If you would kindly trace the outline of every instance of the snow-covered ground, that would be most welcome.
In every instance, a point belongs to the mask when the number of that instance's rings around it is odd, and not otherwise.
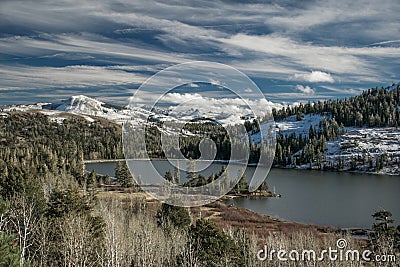
[[[217,114],[211,111],[206,114],[200,113],[198,109],[190,110],[190,114],[182,114],[177,111],[161,111],[151,111],[147,109],[137,107],[125,108],[124,109],[113,107],[95,99],[81,95],[73,96],[57,104],[44,103],[40,103],[29,105],[18,105],[2,108],[0,116],[6,117],[10,111],[23,111],[36,110],[48,116],[50,120],[61,124],[70,114],[80,115],[90,123],[96,121],[99,117],[107,119],[120,124],[128,120],[132,122],[136,125],[145,124],[152,124],[159,127],[157,123],[163,121],[167,125],[174,122],[187,121],[199,119],[210,116],[223,125],[231,125],[239,122],[243,123],[244,119],[243,114]],[[323,164],[337,164],[340,158],[344,163],[343,171],[353,169],[350,162],[357,158],[357,166],[356,171],[369,172],[375,167],[376,160],[383,155],[386,155],[387,166],[380,170],[378,173],[399,174],[400,156],[400,130],[392,128],[360,128],[348,127],[346,129],[347,133],[343,135],[336,141],[327,142],[327,149],[324,153],[323,158]],[[261,128],[264,137],[268,131],[275,130],[280,130],[286,135],[293,133],[299,135],[308,136],[310,125],[317,128],[324,116],[313,114],[309,115],[304,115],[300,121],[296,121],[296,116],[292,116],[274,124],[266,123],[261,124]],[[252,139],[255,144],[260,144],[261,133],[252,133]],[[172,132],[164,126],[161,131],[168,133]],[[187,131],[182,134],[188,136],[193,135],[193,133]],[[308,166],[297,166],[300,168],[307,168]],[[147,118],[151,118],[150,122]]]
[[[344,164],[343,169],[364,172],[376,172],[383,174],[400,175],[400,129],[390,128],[352,128],[352,130],[341,136],[337,141],[331,142],[327,142],[327,151],[324,152],[325,164],[332,162],[338,163],[339,159],[343,160]],[[381,157],[384,157],[385,164],[381,170],[375,170],[376,162],[379,161]],[[351,165],[357,165],[355,167]]]
[[[82,115],[85,119],[91,122],[95,121],[95,117],[100,117],[115,121],[118,123],[120,123],[128,119],[129,119],[130,115],[128,111],[124,109],[120,110],[115,108],[107,107],[105,103],[89,97],[82,95],[73,96],[68,99],[63,101],[59,104],[54,104],[42,107],[45,109],[50,108],[54,109],[58,111],[65,112]]]
[[[278,128],[282,131],[284,135],[288,135],[294,132],[298,137],[301,134],[307,136],[308,136],[310,127],[312,124],[314,128],[318,128],[319,122],[325,117],[317,114],[309,114],[307,115],[303,115],[301,120],[299,121],[296,120],[296,115],[291,116],[281,121],[276,123]]]
[[[196,103],[191,103],[185,105],[166,107],[165,109],[145,107],[134,107],[128,106],[124,108],[117,108],[95,99],[82,95],[77,95],[69,98],[58,103],[40,103],[29,105],[15,105],[3,108],[3,112],[18,111],[38,110],[46,115],[59,117],[61,113],[70,113],[84,116],[88,121],[95,120],[95,117],[102,117],[118,123],[133,119],[137,120],[141,123],[149,118],[153,121],[161,121],[166,122],[170,121],[183,122],[193,121],[205,118],[208,118],[216,121],[220,124],[227,125],[237,124],[238,121],[243,122],[243,117],[249,112],[247,107],[243,107],[236,103],[234,98],[230,101],[233,103],[224,103],[231,108],[228,110],[223,110],[222,107],[208,105],[210,106],[192,107]],[[265,103],[269,109],[276,106],[281,107],[282,105],[275,104],[270,102]],[[232,113],[230,110],[236,110]]]
[[[238,120],[242,123],[245,121],[240,117],[244,114],[236,113],[233,114],[217,113],[211,109],[203,108],[202,110],[194,109],[176,110],[172,109],[159,109],[142,107],[130,107],[120,108],[105,104],[105,103],[83,95],[77,95],[69,98],[58,103],[41,103],[30,105],[16,105],[3,108],[3,116],[7,116],[7,112],[16,111],[27,111],[34,110],[42,113],[48,116],[50,121],[61,123],[71,114],[78,115],[84,118],[90,123],[96,121],[99,117],[121,124],[128,121],[132,126],[147,125],[156,126],[161,131],[168,134],[173,134],[172,128],[178,124],[183,125],[188,122],[195,122],[202,123],[204,118],[210,118],[220,124],[227,125],[237,124]],[[194,134],[186,130],[180,133],[188,137]],[[161,129],[158,122],[165,122]]]
[[[261,123],[260,128],[260,132],[254,133],[255,134],[251,134],[252,142],[257,145],[261,143],[261,136],[265,142],[268,137],[268,133],[269,133],[273,134],[274,130],[276,132],[278,129],[278,125],[277,124],[270,121],[265,121],[267,122]]]
[[[24,111],[33,110],[42,109],[44,105],[45,106],[50,104],[52,103],[35,103],[37,104],[23,105],[14,105],[3,108],[4,113],[5,112],[18,111]]]
[[[364,128],[346,127],[346,133],[338,138],[336,141],[330,141],[326,143],[326,150],[323,155],[322,160],[322,165],[336,168],[341,160],[343,165],[341,169],[345,171],[351,171],[366,172],[396,175],[400,175],[400,129],[390,128]],[[292,116],[276,123],[278,129],[282,131],[285,136],[294,133],[298,136],[301,134],[308,137],[310,125],[313,125],[314,128],[318,128],[320,121],[325,117],[320,115],[312,114],[303,116],[302,120],[297,121],[296,116]],[[384,157],[385,165],[382,169],[376,170],[376,163],[382,157]],[[308,163],[297,167],[305,169],[310,167]],[[257,134],[254,134],[252,140],[257,141]],[[300,151],[294,154],[294,156],[302,152]],[[315,161],[313,167],[317,167]]]

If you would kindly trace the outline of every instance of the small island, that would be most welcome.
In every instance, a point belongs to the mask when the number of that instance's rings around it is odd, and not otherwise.
[[[237,182],[233,181],[226,169],[226,165],[221,165],[221,170],[216,174],[212,173],[207,179],[201,174],[196,174],[194,170],[196,168],[194,160],[189,160],[190,166],[191,165],[186,178],[187,182],[181,183],[180,171],[175,169],[174,172],[167,170],[163,178],[168,182],[187,187],[200,187],[213,182],[218,179],[221,179],[221,188],[228,187],[232,187],[232,189],[225,195],[221,198],[224,200],[243,197],[252,198],[282,197],[281,195],[270,191],[269,187],[265,179],[255,191],[250,192],[249,189],[248,179],[244,173]],[[140,192],[141,177],[133,177],[125,161],[116,161],[115,176],[111,177],[108,175],[103,175],[97,174],[93,169],[90,173],[91,179],[98,181],[99,188],[103,191],[119,191],[123,193],[133,193]]]

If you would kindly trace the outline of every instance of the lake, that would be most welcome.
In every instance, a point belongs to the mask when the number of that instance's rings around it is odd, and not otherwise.
[[[396,225],[400,224],[400,177],[396,176],[361,174],[357,173],[333,172],[325,172],[304,170],[272,169],[268,175],[267,180],[270,190],[282,195],[282,198],[237,198],[233,200],[228,200],[227,203],[246,208],[262,214],[269,215],[283,220],[322,225],[331,225],[344,228],[371,228],[374,221],[371,215],[377,210],[384,209],[391,211]],[[94,170],[100,174],[114,176],[116,162],[105,162],[103,163],[88,163],[85,168],[89,171]],[[173,172],[173,167],[166,161],[153,161],[154,165],[162,174],[169,169]],[[222,164],[214,163],[201,173],[207,177],[212,173],[218,173]],[[247,167],[245,172],[247,177],[251,177],[255,167]],[[135,170],[135,175],[146,176],[146,170]],[[185,173],[181,173],[182,177],[186,177]]]

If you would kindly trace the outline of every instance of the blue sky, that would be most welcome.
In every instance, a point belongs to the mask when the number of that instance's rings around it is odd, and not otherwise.
[[[277,102],[290,102],[353,96],[370,87],[389,85],[400,80],[400,4],[399,0],[367,1],[213,1],[96,0],[90,1],[66,0],[55,1],[45,0],[27,1],[1,0],[0,5],[0,105],[44,101],[54,102],[72,95],[83,94],[113,103],[128,104],[128,98],[142,82],[158,71],[175,64],[190,61],[213,61],[233,66],[252,78],[268,99]]]

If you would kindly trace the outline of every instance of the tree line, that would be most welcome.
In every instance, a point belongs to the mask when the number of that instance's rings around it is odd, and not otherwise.
[[[310,168],[341,170],[345,169],[345,161],[349,159],[341,157],[330,160],[323,158],[323,154],[326,149],[326,142],[338,140],[339,136],[345,133],[345,126],[366,127],[398,127],[400,123],[400,118],[399,114],[400,110],[400,84],[394,85],[384,88],[373,88],[365,91],[360,95],[344,99],[310,102],[296,106],[286,107],[279,110],[273,108],[273,117],[278,121],[293,116],[299,121],[303,119],[304,115],[315,114],[323,116],[322,120],[317,127],[310,126],[308,134],[305,135],[292,133],[284,135],[282,131],[277,132],[277,144],[274,162],[274,166],[288,166],[295,167],[301,165],[308,164]],[[350,170],[356,170],[358,165],[368,165],[369,171],[378,171],[390,163],[387,155],[382,155],[375,158],[365,156],[357,156],[350,159]]]
[[[154,212],[145,199],[127,194],[123,197],[110,194],[101,196],[98,192],[99,178],[95,172],[85,172],[83,159],[88,159],[120,157],[118,146],[119,127],[106,121],[89,122],[82,118],[73,116],[62,123],[54,122],[48,117],[36,112],[29,113],[13,112],[0,119],[0,266],[219,266],[258,266],[263,265],[256,259],[257,244],[265,242],[239,229],[221,229],[213,222],[203,219],[194,219],[186,208],[169,206],[164,204]],[[378,246],[388,239],[398,244],[398,231],[390,225],[391,221],[386,219],[388,215],[379,215],[375,218],[385,224],[377,224],[377,229],[383,229],[374,238],[372,245]],[[278,244],[276,237],[268,239],[271,245],[278,247],[282,240],[287,240],[288,245],[306,245],[316,248],[321,245],[314,236],[300,234],[289,238],[281,236]],[[119,182],[130,187],[132,180],[128,177],[126,166],[122,165],[116,169]],[[234,190],[238,192],[246,192],[245,176],[243,176]],[[203,180],[197,176],[190,174],[192,179]],[[107,150],[106,145],[116,146]],[[181,179],[174,175],[177,182]],[[219,175],[226,175],[222,171]]]
[[[273,108],[273,115],[276,120],[281,120],[291,116],[296,116],[300,121],[302,114],[311,114],[328,115],[336,120],[339,125],[360,127],[364,126],[371,127],[398,127],[400,124],[400,112],[399,108],[400,102],[400,84],[393,84],[392,86],[377,88],[377,87],[366,90],[361,94],[353,97],[341,99],[311,102],[305,104],[301,103],[298,105],[290,107],[285,107],[278,110]]]
[[[209,266],[245,266],[244,248],[237,238],[224,232],[211,221],[200,219],[193,222],[188,209],[163,204],[155,215],[147,207],[147,200],[129,195],[121,198],[110,195],[98,197],[99,176],[94,172],[85,172],[83,159],[100,157],[111,158],[118,156],[102,148],[109,142],[119,142],[111,136],[117,135],[118,127],[103,121],[92,123],[78,117],[73,117],[60,124],[38,113],[24,113],[16,112],[0,119],[0,266]],[[122,186],[132,186],[132,178],[125,164],[119,164],[116,169],[116,177]],[[86,141],[85,136],[96,142]]]

